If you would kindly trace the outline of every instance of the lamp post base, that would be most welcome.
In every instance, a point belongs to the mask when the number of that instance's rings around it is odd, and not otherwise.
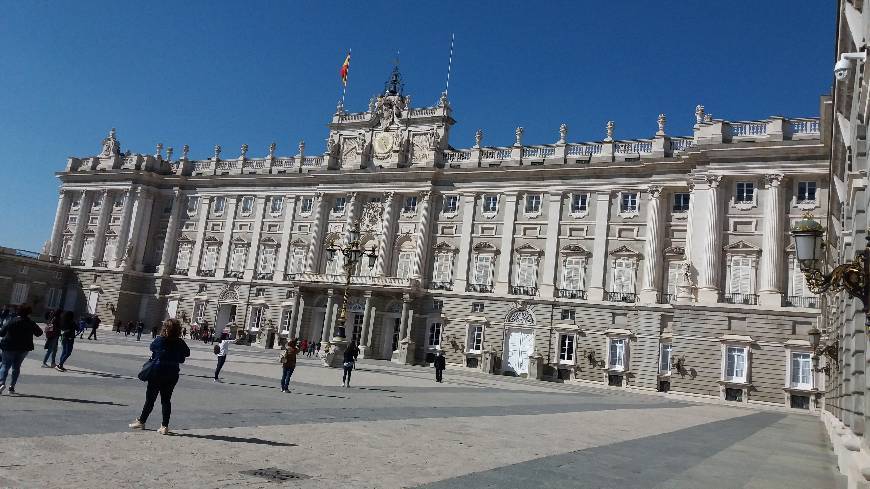
[[[349,344],[346,338],[338,337],[333,337],[331,342],[325,343],[329,349],[327,353],[322,358],[322,365],[326,367],[337,368],[341,367],[343,363],[344,354]]]

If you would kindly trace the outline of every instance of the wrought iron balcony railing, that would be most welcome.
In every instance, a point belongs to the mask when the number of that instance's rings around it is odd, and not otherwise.
[[[729,294],[722,294],[721,302],[733,304],[756,305],[758,304],[758,295],[754,294],[733,293]]]
[[[614,302],[635,303],[638,301],[638,297],[636,293],[618,292],[605,292],[604,300]]]
[[[562,298],[571,299],[586,299],[586,291],[578,289],[557,289],[557,293],[558,297]]]
[[[244,273],[243,271],[229,271],[225,273],[225,277],[230,278],[242,278],[242,277]]]
[[[261,273],[257,273],[255,277],[257,281],[258,280],[272,280],[275,273],[271,272],[263,272]]]
[[[785,307],[793,307],[814,308],[819,309],[821,306],[821,302],[819,296],[786,296],[783,302]]]
[[[453,282],[431,282],[429,288],[435,290],[452,290],[453,286]]]
[[[538,288],[534,286],[510,286],[510,293],[514,295],[537,296]]]
[[[677,294],[671,294],[665,293],[663,294],[659,294],[657,303],[662,304],[669,304],[675,302],[677,298]]]
[[[197,274],[198,276],[203,277],[214,277],[215,275],[215,271],[216,270],[213,269],[209,270],[199,270]]]
[[[189,269],[187,268],[175,268],[173,275],[188,275],[189,271]]]
[[[492,284],[476,284],[472,283],[468,285],[467,290],[470,291],[475,292],[488,293],[492,292],[493,288]]]

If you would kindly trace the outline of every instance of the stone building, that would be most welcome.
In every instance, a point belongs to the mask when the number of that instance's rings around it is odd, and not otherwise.
[[[238,156],[226,157],[217,145],[212,158],[191,161],[186,145],[178,159],[158,145],[155,155],[122,153],[113,129],[96,156],[71,158],[59,176],[62,186],[49,252],[73,266],[92,312],[152,323],[170,315],[252,337],[268,348],[294,337],[327,342],[341,325],[369,358],[424,364],[438,348],[444,349],[449,363],[492,373],[590,382],[816,410],[818,386],[810,367],[807,333],[820,314],[818,298],[810,294],[794,264],[787,230],[806,210],[826,216],[828,158],[816,118],[772,118],[750,121],[720,121],[698,107],[692,136],[668,136],[665,115],[659,115],[653,138],[618,140],[614,122],[607,122],[603,141],[571,143],[564,123],[554,144],[526,145],[519,127],[512,146],[486,147],[480,130],[471,149],[454,149],[449,138],[455,114],[445,93],[435,107],[413,108],[395,70],[383,93],[372,99],[366,112],[350,113],[340,105],[330,121],[326,151],[310,156],[301,142],[294,156],[277,156],[274,143],[265,157],[251,157],[245,144]],[[347,324],[336,324],[345,282],[345,262],[325,250],[346,243],[356,222],[360,222],[360,247],[377,257],[372,264],[363,259],[351,272]]]
[[[68,266],[58,263],[57,259],[43,254],[8,248],[0,247],[0,307],[13,307],[24,303],[31,304],[34,318],[42,318],[48,310],[60,308],[65,304],[74,307],[80,288],[70,286],[70,281],[74,278]],[[65,298],[68,291],[73,294]]]

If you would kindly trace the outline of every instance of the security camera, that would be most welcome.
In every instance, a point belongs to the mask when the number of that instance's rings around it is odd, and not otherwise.
[[[866,52],[852,52],[848,53],[842,53],[839,60],[835,63],[834,70],[835,78],[839,81],[844,81],[847,77],[853,60],[859,60],[863,62],[866,60]]]

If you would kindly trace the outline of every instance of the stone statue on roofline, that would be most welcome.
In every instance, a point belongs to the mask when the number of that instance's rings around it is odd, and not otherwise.
[[[116,132],[115,128],[112,128],[109,133],[107,137],[103,139],[102,144],[102,150],[99,156],[103,157],[120,156],[120,146],[118,141],[116,138]]]

